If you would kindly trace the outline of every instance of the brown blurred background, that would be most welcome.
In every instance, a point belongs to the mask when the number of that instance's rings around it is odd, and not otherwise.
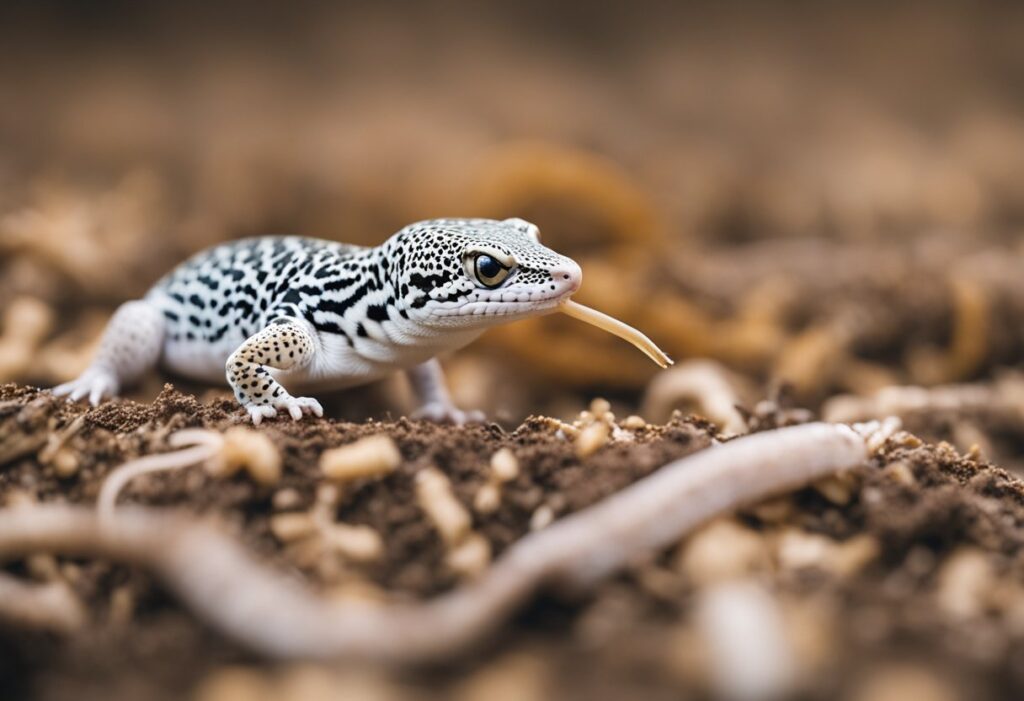
[[[736,576],[766,584],[808,680],[806,697],[863,700],[1019,698],[1024,684],[1024,571],[1020,483],[984,461],[1024,474],[1024,6],[1009,2],[594,2],[292,3],[5,0],[0,9],[0,380],[50,386],[82,371],[111,311],[200,247],[241,236],[292,233],[374,245],[408,222],[435,216],[521,216],[540,225],[545,242],[581,262],[586,279],[577,299],[640,327],[680,362],[664,373],[624,342],[567,318],[548,317],[499,328],[446,361],[456,400],[512,427],[531,412],[570,419],[596,396],[606,396],[619,419],[635,411],[658,423],[674,408],[695,408],[731,434],[822,416],[844,422],[898,415],[915,438],[866,467],[718,520],[673,551],[637,563],[578,604],[538,601],[502,632],[505,648],[431,678],[434,685],[505,681],[516,699],[551,679],[580,698],[710,696],[708,627],[698,621],[703,594]],[[105,681],[118,678],[130,699],[189,684],[224,661],[222,642],[140,574],[78,561],[98,631],[58,649],[0,629],[0,683],[39,684],[53,698],[112,698]],[[473,517],[498,554],[513,538],[599,497],[601,480],[617,489],[656,463],[646,438],[578,465],[527,443],[521,478],[493,518]],[[172,422],[113,432],[109,419],[68,442],[83,466],[64,476],[32,445],[19,465],[3,465],[7,492],[90,503],[108,469],[125,456],[161,450]],[[396,509],[386,540],[395,572],[375,581],[391,595],[410,581],[441,588],[454,582],[430,526],[411,537],[404,526],[420,517],[402,480],[342,491],[344,521]],[[243,479],[192,488],[194,474],[137,493],[137,500],[216,511],[287,561],[294,556],[267,532],[268,497]],[[337,427],[295,449],[302,424],[269,431],[287,449],[288,471],[312,500],[314,451],[377,427]],[[347,393],[326,404],[329,415],[356,419],[404,412],[410,401],[399,382]],[[425,449],[414,468],[438,459],[466,501],[487,460],[460,439]],[[22,413],[18,398],[6,402],[6,436],[26,436],[58,411],[44,400]],[[325,570],[312,583],[369,583],[358,569]],[[692,449],[690,427],[676,422],[657,441]],[[167,378],[154,376],[128,396],[150,402]],[[205,399],[228,392],[173,382]],[[947,678],[970,679],[961,697]],[[886,671],[908,661],[928,670]]]
[[[1016,364],[1024,344],[1018,232],[1024,217],[1024,7],[1013,3],[605,3],[154,3],[4,2],[0,37],[0,305],[6,312],[0,343],[0,379],[50,384],[78,373],[111,308],[143,291],[184,255],[219,240],[283,232],[375,244],[409,221],[436,216],[520,216],[538,223],[548,244],[582,261],[586,276],[580,299],[640,326],[677,358],[711,357],[732,370],[742,398],[752,403],[786,380],[797,403],[816,408],[836,393],[867,394],[887,385],[988,381]],[[635,410],[655,368],[631,348],[569,320],[545,319],[500,329],[450,363],[459,399],[512,421],[535,411],[567,412],[600,392]],[[388,400],[346,406],[353,417],[391,405]]]

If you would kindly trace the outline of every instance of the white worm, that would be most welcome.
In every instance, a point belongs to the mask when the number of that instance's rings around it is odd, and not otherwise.
[[[736,407],[742,402],[729,379],[725,368],[716,362],[708,360],[693,360],[682,363],[665,373],[659,373],[649,384],[644,398],[642,414],[650,420],[665,420],[676,403],[683,398],[695,400],[701,412],[721,427],[726,434],[737,435],[747,433],[747,423]]]
[[[221,449],[223,442],[221,435],[215,432],[201,429],[185,429],[170,436],[169,442],[172,447],[190,446],[183,449],[161,454],[149,455],[124,463],[110,473],[103,482],[97,501],[97,511],[101,520],[106,522],[112,519],[118,494],[136,477],[153,472],[182,469],[204,461],[212,457]]]
[[[557,307],[559,311],[569,316],[599,328],[627,341],[643,352],[661,368],[665,368],[673,364],[672,360],[649,338],[638,330],[608,315],[570,300],[566,300]]]
[[[916,412],[967,412],[987,409],[1008,410],[1013,411],[1019,406],[1022,386],[1018,377],[991,384],[962,384],[931,387],[909,386],[888,386],[869,396],[839,395],[830,399],[823,404],[822,413],[826,420],[849,422],[870,420],[894,415],[903,416]]]
[[[69,632],[80,628],[87,618],[80,602],[65,582],[53,582],[45,584],[35,584],[24,582],[8,574],[0,572],[0,619],[35,628],[43,628],[57,632]]]
[[[155,514],[149,509],[121,508],[102,524],[92,511],[62,505],[0,510],[0,556],[44,551],[96,555],[143,564],[155,571],[205,622],[250,648],[270,656],[286,658],[357,659],[378,663],[412,664],[446,659],[465,651],[498,626],[539,587],[547,582],[586,586],[616,570],[646,550],[672,544],[693,527],[715,514],[865,462],[869,454],[863,438],[844,425],[810,424],[745,436],[674,462],[598,504],[521,539],[476,581],[427,602],[383,606],[327,602],[290,578],[258,562],[235,541],[212,528],[185,517]]]
[[[788,637],[779,603],[764,587],[751,579],[718,583],[701,592],[696,603],[696,619],[710,657],[713,687],[717,697],[734,701],[777,701],[791,696],[798,676],[797,656]]]

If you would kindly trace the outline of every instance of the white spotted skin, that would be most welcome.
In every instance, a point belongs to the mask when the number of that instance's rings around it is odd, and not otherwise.
[[[322,409],[315,399],[293,397],[277,380],[271,373],[271,369],[287,372],[310,364],[315,354],[315,344],[312,334],[296,319],[280,318],[247,340],[227,358],[225,369],[228,384],[233,388],[236,398],[248,411],[254,423],[258,425],[263,419],[275,417],[278,410],[285,410],[297,421],[306,411],[322,417]]]
[[[187,340],[181,337],[167,338],[163,345],[160,361],[160,366],[176,375],[213,384],[222,384],[225,379],[225,364],[227,357],[246,340],[240,327],[230,329],[219,340]],[[159,290],[153,290],[144,301],[160,311],[174,303],[163,299],[164,293]]]
[[[414,371],[413,384],[424,399],[429,417],[456,419],[466,416],[451,405],[438,367],[431,359],[469,344],[491,325],[551,312],[580,286],[581,272],[577,264],[540,244],[536,227],[522,220],[445,219],[420,222],[404,228],[378,247],[366,248],[301,237],[271,237],[230,242],[197,254],[167,275],[141,300],[124,304],[111,320],[93,365],[78,379],[56,389],[74,399],[87,397],[94,403],[114,395],[157,363],[176,374],[206,382],[229,383],[255,424],[282,411],[297,419],[306,413],[321,414],[318,402],[290,394],[303,389],[326,391],[372,382],[398,370]]]

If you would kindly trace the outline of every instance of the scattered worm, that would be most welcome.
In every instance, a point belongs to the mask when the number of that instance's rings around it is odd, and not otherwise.
[[[42,628],[57,632],[68,632],[78,629],[84,624],[86,617],[80,601],[75,596],[66,583],[59,581],[43,584],[33,584],[24,582],[8,574],[0,572],[0,619],[34,628]]]
[[[127,484],[140,475],[161,471],[182,469],[210,459],[219,452],[223,444],[223,439],[219,433],[198,429],[186,429],[171,435],[168,440],[172,447],[183,449],[161,454],[149,455],[124,463],[110,473],[104,481],[97,500],[97,511],[102,521],[112,520],[117,497]]]
[[[835,396],[824,403],[822,413],[827,421],[860,421],[880,418],[892,415],[903,416],[917,412],[967,412],[996,409],[1016,412],[1024,385],[1018,375],[999,380],[994,384],[957,384],[932,387],[910,386],[894,386],[886,387],[869,396],[843,395]]]
[[[373,607],[354,602],[328,603],[289,577],[258,562],[236,541],[193,519],[129,507],[117,510],[103,524],[91,510],[58,505],[0,509],[0,557],[44,551],[104,557],[148,566],[208,624],[261,654],[283,658],[358,659],[377,663],[412,664],[448,659],[471,648],[506,619],[542,584],[590,585],[648,550],[668,545],[711,516],[864,462],[869,455],[864,438],[848,426],[817,423],[774,430],[739,438],[672,463],[596,505],[576,513],[520,540],[475,581],[427,602]]]
[[[752,580],[718,582],[702,592],[696,603],[696,619],[709,653],[712,670],[712,684],[716,697],[736,701],[776,701],[792,696],[797,679],[798,658],[788,637],[780,604],[764,587]]]
[[[119,466],[108,475],[103,484],[97,502],[97,509],[102,519],[109,519],[113,512],[118,495],[130,481],[141,475],[156,472],[182,469],[200,463],[205,463],[209,473],[216,477],[228,477],[244,466],[254,481],[264,485],[275,485],[281,476],[281,458],[274,444],[263,434],[244,427],[231,427],[224,433],[203,429],[186,429],[175,432],[167,440],[172,447],[183,449],[161,454],[144,456]]]
[[[481,514],[490,514],[497,510],[501,504],[503,484],[515,479],[519,473],[519,465],[514,453],[509,448],[505,447],[500,449],[491,456],[488,480],[477,492],[474,498],[474,509]]]
[[[575,440],[574,447],[577,457],[582,460],[592,455],[607,443],[610,437],[611,431],[607,423],[597,421],[586,426],[580,430]]]
[[[340,482],[345,482],[363,478],[380,477],[391,473],[402,463],[401,453],[391,437],[384,434],[379,434],[363,438],[344,446],[324,451],[320,458],[320,467],[323,474],[330,479]]]
[[[217,448],[216,452],[205,464],[206,471],[215,477],[227,478],[244,468],[252,480],[264,486],[272,486],[277,484],[282,475],[282,461],[279,451],[265,433],[243,426],[232,426],[222,434],[192,430],[192,434],[197,436],[206,435],[205,439]]]
[[[54,326],[56,315],[54,311],[48,304],[29,296],[16,297],[8,304],[3,316],[2,334],[0,332],[0,383],[19,377],[27,371],[41,343]]]
[[[415,487],[417,501],[448,547],[458,544],[469,532],[472,525],[472,518],[454,494],[448,477],[438,469],[432,467],[421,470],[416,476]]]
[[[724,367],[717,362],[706,360],[696,360],[683,363],[665,373],[655,376],[650,383],[644,397],[642,414],[650,419],[659,420],[667,418],[671,411],[680,400],[691,400],[696,402],[701,412],[722,428],[726,434],[736,435],[747,433],[747,423],[737,407],[742,402]]]

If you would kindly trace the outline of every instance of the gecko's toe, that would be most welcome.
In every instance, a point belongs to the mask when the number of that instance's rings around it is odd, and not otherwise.
[[[302,410],[318,417],[323,417],[323,411],[322,407],[318,401],[312,398],[302,398],[298,401],[302,402]]]
[[[73,383],[65,383],[56,387],[51,390],[55,397],[66,397],[67,403],[71,403],[74,401],[70,396],[74,389]]]
[[[318,401],[312,398],[286,396],[274,400],[272,405],[257,405],[248,409],[257,426],[262,418],[272,418],[276,416],[278,410],[285,412],[295,421],[300,421],[305,414],[311,414],[319,417],[323,416],[323,410]],[[259,420],[256,419],[259,413]]]
[[[297,398],[289,398],[284,404],[292,418],[296,421],[300,420],[306,413],[312,414],[318,417],[323,417],[323,410],[318,401],[312,398],[303,397]]]
[[[113,394],[113,383],[109,377],[103,376],[99,376],[93,382],[89,394],[89,401],[92,406],[98,406],[105,397]]]
[[[247,407],[247,410],[252,421],[255,426],[259,426],[264,418],[274,418],[278,414],[274,407],[267,405],[252,405]]]
[[[55,396],[67,396],[69,402],[77,402],[86,397],[92,406],[98,406],[104,399],[116,396],[119,390],[119,385],[115,377],[108,372],[91,368],[75,379],[57,386],[52,391]]]

